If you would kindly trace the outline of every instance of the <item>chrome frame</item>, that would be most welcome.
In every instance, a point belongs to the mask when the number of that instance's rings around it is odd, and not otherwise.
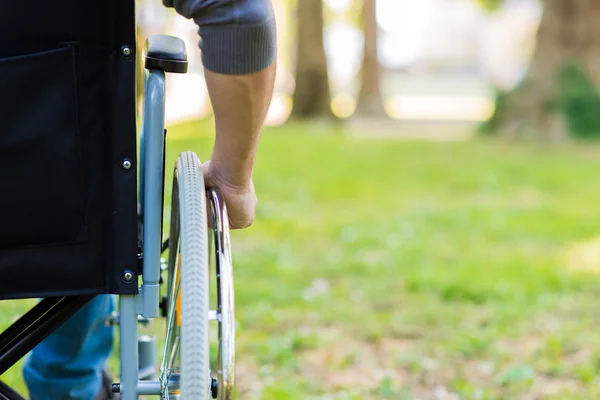
[[[123,400],[137,400],[139,395],[162,395],[167,386],[164,380],[140,380],[138,369],[138,318],[151,319],[159,317],[159,297],[160,293],[162,217],[164,196],[164,165],[165,143],[164,125],[165,105],[165,73],[158,70],[145,71],[144,82],[144,111],[140,142],[140,158],[139,213],[142,219],[141,228],[143,248],[142,260],[144,265],[139,294],[130,296],[120,296],[119,326],[121,339],[120,343],[121,381],[117,386]],[[209,310],[209,315],[218,321],[219,342],[218,369],[216,373],[219,385],[219,398],[227,400],[231,399],[235,383],[235,329],[233,271],[229,232],[229,225],[225,203],[220,193],[214,190],[207,190],[212,217],[217,285],[217,310]]]

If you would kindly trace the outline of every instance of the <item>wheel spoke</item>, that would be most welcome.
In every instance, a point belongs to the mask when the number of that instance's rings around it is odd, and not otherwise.
[[[169,374],[175,369],[179,367],[178,362],[180,346],[179,346],[181,335],[180,328],[176,322],[177,314],[175,310],[176,306],[176,302],[170,300],[167,324],[167,329],[161,367],[161,381],[163,385],[169,385]],[[170,299],[176,299],[179,293],[180,287],[179,282],[174,286],[174,291]]]
[[[180,293],[181,261],[180,255],[179,224],[175,224],[171,233],[171,248],[168,266],[169,281],[168,303],[167,324],[165,342],[160,370],[161,376],[161,386],[169,399],[173,399],[176,391],[179,391],[179,385],[174,392],[173,383],[173,374],[179,374],[179,357],[181,333],[178,318],[180,315],[177,302]],[[175,203],[173,208],[178,209]]]

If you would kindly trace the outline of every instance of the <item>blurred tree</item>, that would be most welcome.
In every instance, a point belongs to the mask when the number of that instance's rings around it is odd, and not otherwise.
[[[315,118],[334,118],[331,109],[331,99],[326,56],[324,48],[323,31],[324,24],[323,11],[323,0],[297,0],[297,43],[295,87],[291,117],[296,119]]]
[[[364,50],[361,71],[361,85],[355,115],[360,116],[364,116],[387,117],[382,100],[380,88],[381,68],[378,57],[378,27],[376,17],[376,0],[363,0],[362,19],[364,34]]]
[[[487,132],[513,136],[525,136],[538,138],[550,141],[560,141],[568,136],[587,137],[600,135],[600,97],[597,90],[600,84],[600,0],[543,0],[543,14],[537,34],[537,46],[528,73],[522,82],[513,91],[498,94],[495,114],[483,128]],[[489,9],[497,7],[501,0],[477,0]]]

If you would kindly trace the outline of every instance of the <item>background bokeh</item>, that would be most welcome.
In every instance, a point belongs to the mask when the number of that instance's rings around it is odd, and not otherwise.
[[[386,114],[395,120],[440,120],[481,121],[488,118],[493,109],[495,88],[510,89],[522,78],[527,68],[535,42],[535,34],[542,10],[540,3],[535,0],[508,1],[492,13],[473,0],[426,0],[417,2],[401,0],[377,0],[375,20],[377,27],[377,54],[381,69],[380,75],[382,96]],[[362,18],[362,1],[348,0],[324,0],[322,6],[324,16],[323,41],[329,76],[332,112],[339,118],[348,118],[354,114],[361,83],[361,69],[364,41],[364,22]],[[191,62],[190,72],[184,76],[175,76],[171,79],[168,116],[172,121],[209,115],[210,107],[203,80],[198,43],[197,27],[192,21],[184,19],[154,1],[139,0],[139,24],[145,35],[166,31],[186,39]],[[274,99],[267,123],[272,126],[286,123],[290,115],[295,84],[295,76],[298,35],[297,29],[296,0],[274,0],[279,36],[279,69]],[[319,2],[315,2],[314,12],[319,11]]]

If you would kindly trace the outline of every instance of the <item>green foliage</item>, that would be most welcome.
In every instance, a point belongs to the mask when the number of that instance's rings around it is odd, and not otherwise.
[[[560,71],[558,77],[556,97],[553,101],[548,102],[551,111],[565,114],[568,131],[572,137],[579,139],[600,139],[600,94],[586,72],[577,63],[567,62]],[[483,135],[491,135],[499,132],[501,122],[505,119],[505,113],[507,102],[510,96],[518,96],[521,85],[511,92],[504,92],[496,89],[495,98],[495,111],[491,118],[480,125],[479,132]]]
[[[576,245],[600,235],[600,186],[596,183],[599,147],[593,145],[552,148],[506,145],[489,140],[454,143],[427,143],[335,136],[318,124],[289,125],[265,131],[257,159],[255,182],[259,200],[257,221],[249,230],[233,232],[232,241],[236,283],[237,351],[239,398],[312,400],[433,398],[441,386],[463,399],[512,400],[527,396],[547,399],[597,399],[600,365],[597,304],[598,276],[565,269],[564,254]],[[209,158],[213,141],[211,121],[169,127],[166,166],[171,171],[176,155],[192,148],[203,161]],[[35,301],[0,301],[0,326],[5,327]],[[16,367],[2,376],[2,380],[23,389],[20,370]],[[149,329],[161,338],[164,332],[164,320],[158,318]],[[530,385],[533,370],[545,379],[543,385]],[[551,395],[532,392],[549,387],[557,390]],[[171,185],[166,183],[168,205]],[[574,389],[560,387],[570,381]],[[116,352],[110,362],[116,368]]]
[[[476,0],[478,4],[479,4],[486,10],[491,12],[495,11],[500,7],[504,0]]]
[[[562,69],[559,76],[558,98],[557,105],[561,111],[565,113],[571,134],[575,137],[585,139],[596,138],[600,138],[600,95],[587,73],[576,63],[566,63]]]
[[[513,383],[528,383],[532,382],[536,375],[535,370],[531,366],[527,365],[517,365],[511,367],[503,373],[498,377],[498,382],[502,385],[507,385]]]
[[[377,391],[377,398],[384,399],[407,400],[411,399],[410,393],[404,388],[399,387],[390,377],[386,376],[380,383],[379,387]]]

